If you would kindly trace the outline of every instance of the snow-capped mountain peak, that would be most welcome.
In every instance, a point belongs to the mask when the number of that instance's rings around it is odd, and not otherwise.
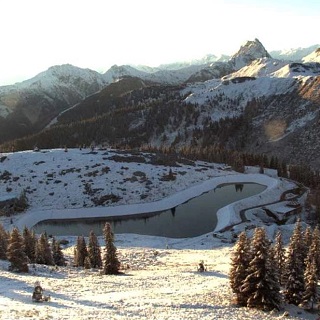
[[[232,56],[230,60],[235,70],[237,70],[249,64],[253,61],[260,58],[271,58],[270,54],[268,53],[262,44],[258,39],[254,39],[253,41],[248,41],[243,45],[240,47],[239,51]]]
[[[74,66],[70,64],[64,64],[62,65],[56,65],[51,67],[47,70],[40,73],[34,77],[30,79],[17,84],[20,88],[27,88],[41,86],[46,89],[56,85],[60,86],[64,84],[69,87],[73,82],[78,82],[79,78],[83,82],[89,83],[98,82],[100,86],[104,86],[104,81],[101,75],[97,72],[89,69],[85,69]]]

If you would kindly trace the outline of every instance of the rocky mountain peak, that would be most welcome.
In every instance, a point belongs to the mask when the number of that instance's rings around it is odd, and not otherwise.
[[[237,70],[249,64],[253,61],[260,58],[271,58],[270,54],[267,51],[262,44],[258,39],[254,39],[253,41],[248,41],[243,45],[242,45],[237,53],[236,53],[231,57],[230,61],[235,69]]]

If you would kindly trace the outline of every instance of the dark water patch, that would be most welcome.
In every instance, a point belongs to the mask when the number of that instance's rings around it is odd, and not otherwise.
[[[105,222],[111,223],[114,233],[132,233],[146,235],[162,236],[173,238],[182,238],[193,237],[213,231],[217,223],[217,211],[221,208],[231,203],[251,196],[262,192],[267,187],[253,183],[247,183],[241,184],[223,184],[212,190],[188,201],[172,209],[160,212],[156,212],[127,216],[85,219],[81,219],[49,220],[40,222],[33,228],[36,233],[46,232],[53,235],[79,235],[88,236],[92,229],[97,235],[101,235]]]

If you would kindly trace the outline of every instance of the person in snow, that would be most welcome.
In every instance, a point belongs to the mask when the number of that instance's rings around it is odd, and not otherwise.
[[[204,265],[204,261],[200,261],[198,269],[199,272],[203,272],[207,270],[206,269]]]
[[[32,297],[32,300],[37,301],[41,301],[43,298],[43,288],[41,286],[39,281],[36,281],[34,285],[35,286],[34,289]]]

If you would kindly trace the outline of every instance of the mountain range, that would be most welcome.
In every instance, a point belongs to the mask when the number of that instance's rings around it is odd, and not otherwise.
[[[228,148],[248,152],[274,155],[287,161],[306,164],[320,169],[319,123],[320,91],[320,45],[283,52],[268,52],[257,38],[247,42],[231,57],[210,55],[193,62],[165,65],[155,68],[140,66],[113,66],[104,74],[70,65],[54,66],[31,79],[14,85],[0,87],[0,141],[2,150],[10,149],[13,144],[16,149],[29,149],[36,145],[42,148],[57,147],[65,145],[72,146],[91,143],[135,147],[149,145],[182,148],[188,146],[206,147],[221,144]]]

